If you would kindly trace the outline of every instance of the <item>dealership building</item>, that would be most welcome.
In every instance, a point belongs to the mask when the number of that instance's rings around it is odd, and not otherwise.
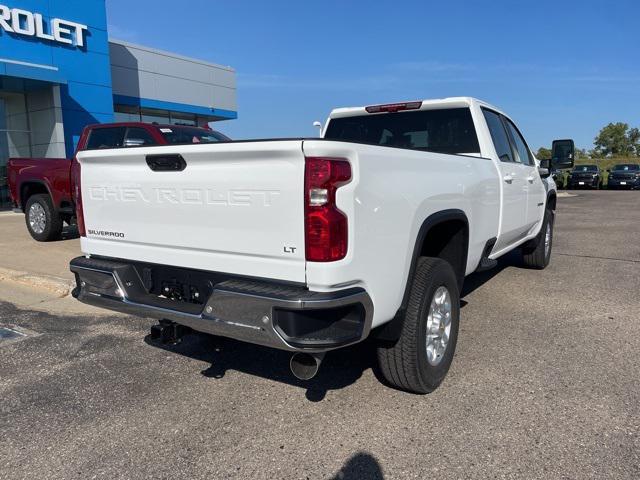
[[[6,165],[9,157],[71,157],[82,130],[87,124],[117,121],[136,121],[196,125],[237,118],[235,71],[231,68],[108,38],[105,0],[0,0],[0,207],[8,206],[8,191],[6,183]]]

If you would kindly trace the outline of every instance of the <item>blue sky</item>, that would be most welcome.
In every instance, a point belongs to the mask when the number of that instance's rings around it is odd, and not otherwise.
[[[186,0],[179,2],[164,0],[107,0],[110,36],[236,68],[239,119],[218,124],[218,128],[234,138],[311,136],[317,133],[311,122],[324,119],[333,107],[466,95],[479,97],[500,107],[516,120],[532,147],[549,146],[553,138],[574,138],[578,146],[589,149],[600,127],[610,122],[623,121],[640,128],[640,0],[528,1],[513,0],[471,1],[359,1],[250,1]]]

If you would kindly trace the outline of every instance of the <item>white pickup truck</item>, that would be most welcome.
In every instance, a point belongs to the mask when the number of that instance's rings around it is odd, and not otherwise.
[[[84,303],[161,320],[155,332],[173,338],[183,327],[293,352],[290,368],[298,378],[312,378],[326,352],[374,337],[381,371],[390,384],[406,391],[426,393],[440,385],[452,362],[458,333],[460,294],[465,275],[494,266],[498,257],[520,247],[526,266],[543,269],[550,261],[556,193],[548,168],[569,168],[573,163],[573,141],[556,140],[552,160],[541,162],[535,158],[515,124],[496,107],[468,97],[335,109],[324,126],[322,138],[222,142],[202,145],[119,148],[81,151],[78,155],[81,182],[75,193],[83,256],[70,262],[78,283],[73,295]]]

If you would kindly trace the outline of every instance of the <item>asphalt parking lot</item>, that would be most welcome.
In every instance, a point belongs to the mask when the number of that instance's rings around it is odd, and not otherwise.
[[[33,294],[27,287],[0,286],[0,324],[22,327],[29,335],[22,340],[0,343],[0,479],[69,478],[309,479],[499,478],[640,479],[640,192],[582,191],[559,200],[552,263],[544,272],[522,269],[515,254],[502,259],[498,269],[467,278],[458,346],[452,369],[440,389],[424,397],[385,388],[377,378],[370,343],[328,354],[318,376],[308,383],[296,381],[288,371],[288,354],[203,335],[189,335],[178,347],[159,347],[146,336],[153,321],[126,317],[39,311],[43,308],[17,308],[9,300]]]

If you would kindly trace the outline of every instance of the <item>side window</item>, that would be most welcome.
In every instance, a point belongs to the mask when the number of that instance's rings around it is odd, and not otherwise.
[[[483,113],[489,129],[499,160],[505,162],[513,162],[514,160],[509,139],[500,116],[496,113],[489,110],[483,109]]]
[[[156,145],[157,143],[152,136],[146,129],[138,127],[131,127],[127,129],[126,137],[124,143],[124,147],[147,146],[152,145]]]
[[[118,148],[123,146],[126,127],[110,127],[108,128],[94,128],[90,133],[86,148],[87,150],[96,149]]]
[[[517,129],[510,120],[505,118],[505,122],[508,128],[513,139],[520,162],[525,165],[534,165],[534,161],[532,156],[522,136]]]

